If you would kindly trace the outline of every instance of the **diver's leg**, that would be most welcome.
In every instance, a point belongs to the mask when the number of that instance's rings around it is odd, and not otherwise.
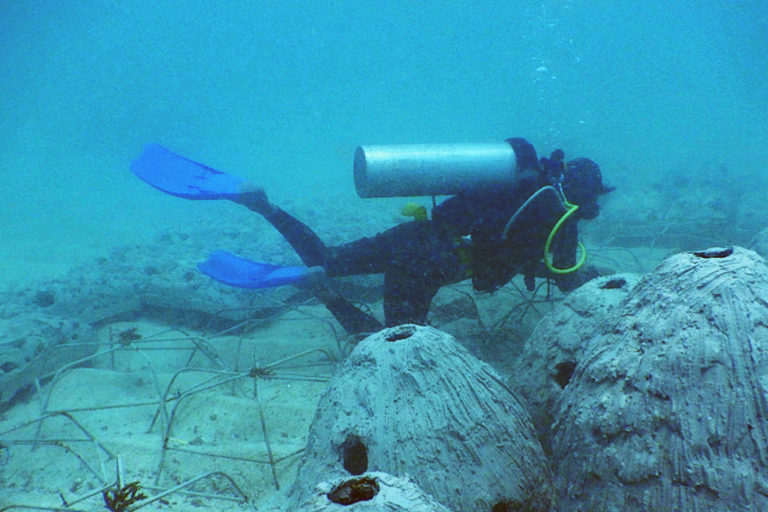
[[[325,244],[310,228],[270,202],[262,189],[249,183],[241,186],[243,192],[235,202],[239,203],[260,214],[278,230],[289,243],[307,266],[311,267],[324,265],[326,261],[328,250]],[[373,333],[384,327],[377,319],[361,310],[345,299],[322,279],[313,279],[311,283],[304,283],[312,292],[326,307],[349,334]]]
[[[285,239],[293,248],[305,264],[310,267],[323,265],[327,250],[325,243],[307,226],[284,211],[269,201],[263,189],[250,183],[241,185],[242,192],[238,198],[232,200],[262,215]]]
[[[385,274],[384,299],[385,326],[390,327],[407,323],[413,323],[421,325],[427,325],[427,315],[433,298],[439,289],[439,282],[426,276],[422,278],[415,277],[408,272],[389,272]]]
[[[324,265],[329,276],[336,276],[362,274],[387,273],[396,269],[416,269],[416,275],[423,269],[434,269],[444,264],[442,254],[447,250],[452,250],[452,243],[440,234],[431,223],[423,221],[411,221],[394,226],[372,237],[365,237],[342,245],[328,248]]]
[[[407,323],[427,324],[427,316],[433,298],[442,286],[460,281],[464,278],[466,271],[456,248],[456,244],[451,235],[443,232],[432,223],[415,222],[403,225],[391,242],[390,256],[385,275],[384,303],[385,325],[392,326]]]
[[[313,287],[312,292],[324,305],[344,329],[348,334],[365,334],[377,332],[384,327],[376,318],[357,307],[340,295],[337,291],[325,284],[321,284]]]
[[[337,247],[328,248],[311,229],[270,202],[262,189],[247,185],[237,202],[260,214],[285,237],[307,266],[323,266],[328,277],[362,274],[385,273],[385,317],[387,326],[409,323],[426,324],[428,310],[432,299],[441,285],[454,281],[455,268],[459,263],[451,242],[430,223],[421,221],[400,224],[373,237],[360,239]],[[314,292],[349,333],[378,331],[377,321],[348,302],[325,284],[314,284]]]
[[[450,235],[444,233],[428,222],[416,221],[398,225],[370,238],[365,238],[337,247],[330,247],[324,267],[329,275],[384,273],[384,309],[386,326],[414,323],[426,325],[429,308],[433,298],[441,286],[462,280],[466,272]]]

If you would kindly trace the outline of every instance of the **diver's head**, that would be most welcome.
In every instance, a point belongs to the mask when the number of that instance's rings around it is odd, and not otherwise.
[[[599,166],[592,160],[585,158],[578,158],[567,162],[563,171],[561,183],[562,190],[568,202],[578,205],[580,209],[575,213],[579,217],[585,219],[594,219],[599,213],[598,197],[614,189],[604,186]]]

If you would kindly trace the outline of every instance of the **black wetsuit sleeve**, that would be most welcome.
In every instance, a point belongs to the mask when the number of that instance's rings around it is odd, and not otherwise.
[[[463,193],[446,199],[432,211],[432,221],[436,228],[454,237],[471,236],[472,243],[471,272],[475,289],[481,291],[492,291],[507,282],[514,272],[509,266],[510,258],[507,244],[500,239],[503,226],[510,214],[504,210],[511,204],[511,191],[484,191],[480,193]]]
[[[546,266],[543,260],[546,241],[565,211],[554,190],[541,190],[534,200],[523,210],[519,214],[509,230],[509,241],[513,248],[512,252],[518,262],[525,277],[526,286],[531,290],[535,288],[534,277],[554,278],[560,289],[572,289],[578,280],[573,274],[552,273]],[[549,248],[549,253],[553,267],[557,269],[567,269],[575,266],[578,256],[578,221],[572,218],[565,221],[554,235]]]
[[[578,244],[578,234],[577,221],[573,220],[567,220],[560,228],[552,241],[550,248],[550,252],[552,255],[552,263],[555,268],[563,269],[573,267],[576,263]]]
[[[577,220],[566,221],[555,237],[550,248],[553,266],[559,269],[565,269],[573,267],[576,263],[579,256]],[[558,287],[561,291],[569,292],[573,290],[588,280],[595,276],[590,267],[586,266],[574,272],[567,274],[556,274],[553,276]],[[548,276],[552,277],[551,272],[547,271]]]
[[[478,216],[478,210],[477,205],[483,203],[470,194],[460,194],[448,198],[441,203],[432,210],[432,221],[435,226],[448,231],[458,236],[469,235]]]

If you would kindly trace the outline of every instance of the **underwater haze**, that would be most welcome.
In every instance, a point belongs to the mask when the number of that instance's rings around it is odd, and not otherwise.
[[[352,157],[357,144],[492,141],[520,135],[532,141],[542,156],[561,146],[569,157],[588,156],[599,162],[610,184],[641,190],[653,182],[681,183],[669,200],[685,195],[690,181],[673,178],[727,166],[727,177],[749,190],[764,180],[762,166],[768,159],[768,11],[763,1],[640,2],[636,1],[326,1],[37,1],[4,0],[0,5],[0,124],[2,282],[17,282],[54,274],[116,246],[142,242],[162,230],[192,224],[206,216],[228,215],[224,204],[186,202],[151,189],[128,171],[146,143],[156,142],[190,158],[263,184],[276,200],[312,201],[328,195],[353,202]]]

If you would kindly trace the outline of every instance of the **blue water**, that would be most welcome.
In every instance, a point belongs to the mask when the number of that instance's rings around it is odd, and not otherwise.
[[[512,135],[529,137],[542,154],[561,146],[569,156],[586,155],[599,161],[609,181],[641,189],[646,181],[711,165],[725,164],[737,175],[759,174],[768,156],[768,12],[763,1],[640,2],[636,1],[483,2],[465,1],[260,1],[222,2],[101,0],[49,2],[7,0],[0,3],[0,150],[2,258],[15,257],[15,268],[81,259],[89,252],[137,240],[161,228],[224,212],[219,206],[193,204],[164,196],[140,183],[126,169],[146,142],[160,142],[183,154],[263,183],[276,197],[303,195],[309,200],[325,193],[354,195],[350,167],[355,146],[364,143],[495,141]]]

